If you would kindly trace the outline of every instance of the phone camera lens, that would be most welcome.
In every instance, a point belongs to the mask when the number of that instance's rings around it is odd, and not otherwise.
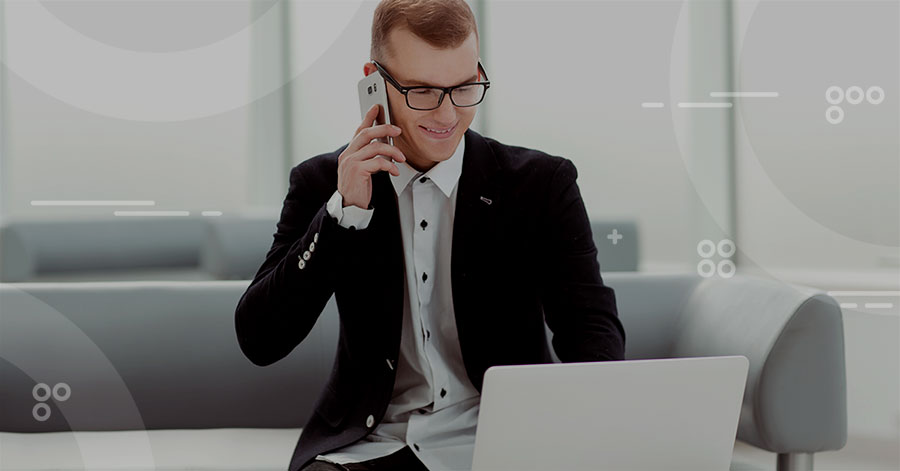
[[[367,90],[368,90],[368,94],[372,94],[373,92],[372,86],[369,86]]]

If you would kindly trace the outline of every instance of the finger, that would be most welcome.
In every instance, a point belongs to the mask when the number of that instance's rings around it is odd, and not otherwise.
[[[396,147],[378,141],[374,141],[359,150],[347,156],[345,160],[350,161],[365,161],[379,155],[390,157],[399,162],[407,161],[405,155]]]
[[[400,127],[385,124],[366,129],[360,132],[348,146],[349,152],[356,152],[361,149],[370,144],[381,143],[380,141],[388,136],[395,137],[401,133]],[[405,157],[399,160],[404,161]]]
[[[359,134],[360,131],[369,127],[371,127],[377,117],[380,104],[375,103],[367,111],[363,118],[361,125],[357,129],[355,135]]]
[[[361,130],[353,140],[361,147],[378,138],[395,137],[401,134],[402,130],[397,126],[389,124],[380,124]]]
[[[377,157],[365,161],[360,164],[360,169],[369,174],[373,174],[379,171],[388,171],[391,175],[399,176],[399,168],[393,163],[381,157]]]

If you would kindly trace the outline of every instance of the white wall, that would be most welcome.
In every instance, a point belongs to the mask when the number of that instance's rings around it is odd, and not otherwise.
[[[900,144],[898,101],[900,46],[900,3],[879,1],[755,2],[741,0],[735,4],[735,65],[738,88],[745,91],[778,91],[779,97],[735,99],[736,137],[738,242],[743,270],[830,290],[898,290],[900,286],[900,221]],[[848,424],[851,441],[869,436],[892,444],[900,441],[900,339],[900,296],[875,296],[864,294],[857,296],[836,295],[839,302],[855,302],[860,309],[845,308],[844,318],[848,389]],[[844,120],[837,126],[826,121],[826,90],[832,86],[882,86],[886,96],[880,105],[843,103]],[[892,309],[865,309],[865,302],[893,302]]]
[[[801,270],[845,273],[845,283],[854,283],[854,272],[883,272],[887,280],[882,282],[897,288],[900,236],[900,128],[898,108],[898,63],[900,3],[879,1],[763,2],[738,1],[736,7],[736,72],[739,88],[780,92],[778,98],[736,100],[737,136],[739,244],[746,263],[775,273]],[[832,86],[882,87],[886,95],[881,105],[843,103],[844,121],[837,125],[827,123],[825,91]]]
[[[579,185],[591,218],[635,218],[639,225],[644,268],[666,265],[688,266],[696,255],[693,229],[694,194],[672,121],[683,112],[673,108],[673,102],[686,99],[683,95],[687,70],[687,27],[679,27],[683,3],[670,1],[646,2],[613,1],[547,2],[497,1],[486,4],[486,69],[493,83],[486,100],[487,122],[491,135],[502,142],[535,148],[573,160],[579,172]],[[642,102],[664,102],[664,109],[642,109]]]
[[[114,208],[32,207],[31,200],[155,200],[157,210],[220,210],[227,213],[247,202],[246,175],[248,128],[250,37],[247,26],[252,20],[248,2],[161,2],[5,2],[4,43],[5,101],[3,187],[4,218],[76,217],[84,215],[110,215],[113,209],[149,209],[145,208]]]

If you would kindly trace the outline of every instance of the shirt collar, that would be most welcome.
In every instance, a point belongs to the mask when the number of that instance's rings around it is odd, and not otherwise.
[[[423,174],[413,168],[406,162],[402,162],[396,163],[399,170],[399,176],[390,175],[391,181],[398,196],[400,195],[412,179],[417,178],[420,174],[434,181],[441,191],[449,198],[461,175],[464,152],[465,152],[465,135],[460,140],[460,141],[455,151],[449,159],[440,162]]]

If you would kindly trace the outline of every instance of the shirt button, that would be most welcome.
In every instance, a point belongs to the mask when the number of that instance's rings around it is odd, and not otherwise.
[[[440,395],[442,398],[445,397],[446,393],[446,391],[443,387],[441,391],[440,390]]]
[[[351,225],[349,228],[349,230],[354,231],[356,230],[356,226],[355,225]]]
[[[427,221],[423,219],[420,224],[421,227],[424,231],[428,224]]]
[[[430,330],[426,330],[426,339],[430,339]]]
[[[374,424],[374,417],[371,415],[369,415],[366,420],[366,427],[371,428]]]
[[[309,251],[305,251],[302,255],[302,259],[307,261],[310,259],[311,255]]]
[[[309,247],[309,252],[314,252],[315,248],[315,242],[312,242]]]
[[[420,183],[425,183],[427,181],[427,177],[424,177],[424,176],[420,179]]]
[[[302,270],[305,268],[306,263],[305,261],[301,259],[298,263],[298,267],[301,271]]]
[[[427,274],[423,272],[422,279],[422,280],[424,283],[427,279]]]

